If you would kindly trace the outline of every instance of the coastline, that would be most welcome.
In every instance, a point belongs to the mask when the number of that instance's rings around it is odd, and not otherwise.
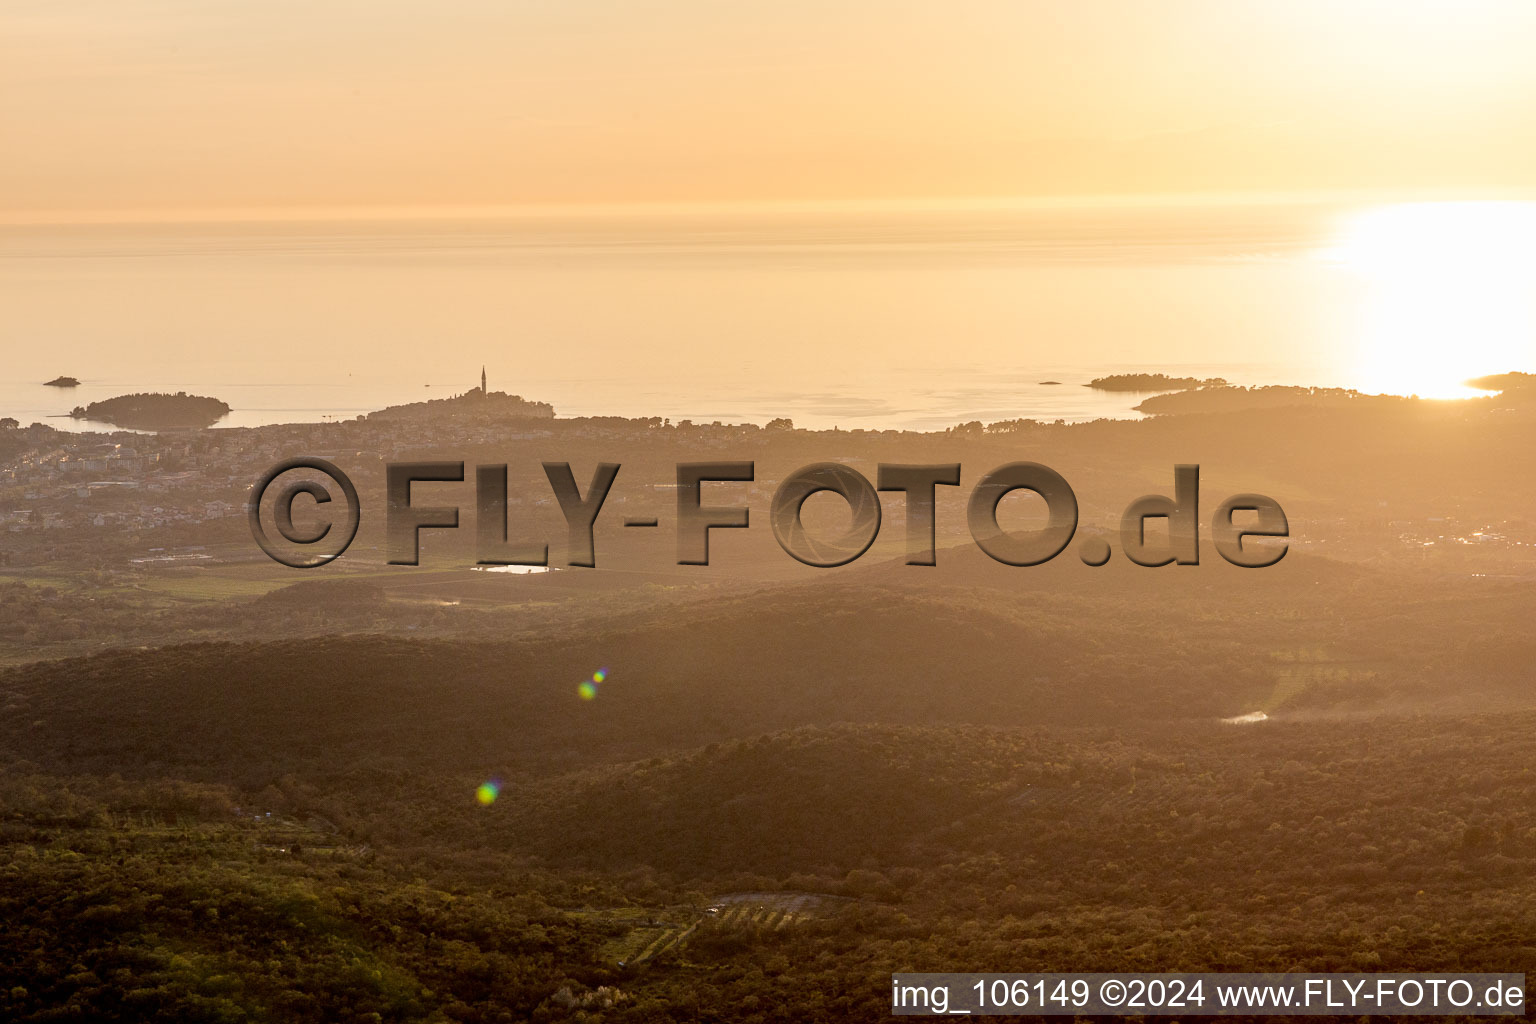
[[[1244,385],[1323,382],[1301,369],[1280,366],[1134,365],[1107,363],[1068,367],[1047,365],[996,374],[974,366],[944,371],[927,368],[890,372],[881,398],[849,399],[853,385],[841,395],[830,386],[799,393],[739,384],[710,396],[703,381],[694,396],[663,395],[658,386],[633,387],[630,381],[605,377],[524,379],[497,383],[493,366],[493,389],[507,388],[553,405],[558,416],[659,416],[681,421],[763,424],[782,415],[807,428],[939,430],[965,422],[1027,418],[1080,423],[1096,419],[1143,419],[1134,407],[1155,392],[1112,392],[1077,386],[1109,373],[1162,370],[1189,376],[1222,376]],[[391,406],[441,398],[463,391],[471,382],[424,385],[396,380],[368,379],[294,385],[288,382],[236,383],[227,380],[87,380],[63,397],[58,388],[0,383],[0,416],[13,416],[23,424],[42,422],[66,431],[119,429],[69,417],[68,408],[127,393],[153,391],[219,395],[234,408],[212,427],[252,427],[347,420]]]

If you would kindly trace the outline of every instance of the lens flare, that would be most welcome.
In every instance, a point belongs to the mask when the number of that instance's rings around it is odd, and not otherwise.
[[[589,681],[584,681],[578,685],[579,696],[584,700],[592,700],[596,696],[597,690],[597,686],[593,683]]]
[[[499,797],[500,783],[495,780],[489,780],[479,785],[475,792],[476,801],[483,806],[489,806]]]
[[[607,668],[600,668],[592,675],[593,682],[601,684],[607,679]]]

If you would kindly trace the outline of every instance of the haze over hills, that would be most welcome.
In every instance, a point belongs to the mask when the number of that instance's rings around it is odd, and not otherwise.
[[[208,782],[235,777],[263,785],[288,771],[342,775],[377,758],[447,772],[542,773],[582,763],[640,758],[738,737],[835,722],[925,726],[1196,728],[1258,708],[1280,719],[1367,716],[1390,722],[1425,713],[1468,713],[1529,705],[1523,666],[1531,652],[1518,627],[1534,610],[1523,585],[1474,583],[1447,586],[1431,578],[1292,556],[1266,575],[1188,566],[1155,573],[1122,564],[1100,577],[1077,566],[1045,567],[1021,586],[1018,573],[965,549],[946,552],[938,571],[884,563],[845,583],[809,582],[566,623],[501,641],[483,630],[434,640],[368,633],[306,640],[178,645],[28,665],[0,675],[10,712],[0,725],[0,750],[54,770],[173,772]],[[305,584],[308,599],[331,605],[354,584]],[[577,700],[576,684],[602,666],[607,674],[597,701]],[[1484,625],[1475,635],[1441,625],[1471,618]],[[382,597],[375,594],[359,606],[372,615]]]

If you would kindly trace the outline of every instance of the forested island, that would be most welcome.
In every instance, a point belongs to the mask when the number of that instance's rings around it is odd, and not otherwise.
[[[219,399],[179,392],[175,394],[153,393],[139,393],[115,397],[75,408],[70,414],[72,418],[106,422],[122,428],[148,430],[203,428],[210,426],[231,411],[231,406]]]
[[[1133,392],[1146,391],[1169,391],[1205,387],[1225,386],[1228,382],[1222,378],[1216,377],[1203,379],[1191,377],[1174,377],[1161,373],[1132,373],[1111,375],[1094,379],[1084,386],[1100,390]]]
[[[70,388],[79,386],[81,382],[77,378],[61,375],[45,383],[46,386]]]

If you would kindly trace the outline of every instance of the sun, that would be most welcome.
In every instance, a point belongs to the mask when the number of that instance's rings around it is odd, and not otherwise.
[[[1360,322],[1355,384],[1364,390],[1439,398],[1465,397],[1477,393],[1463,384],[1469,377],[1536,368],[1536,202],[1475,201],[1414,203],[1373,208],[1346,223],[1325,257],[1364,277],[1367,289]]]

